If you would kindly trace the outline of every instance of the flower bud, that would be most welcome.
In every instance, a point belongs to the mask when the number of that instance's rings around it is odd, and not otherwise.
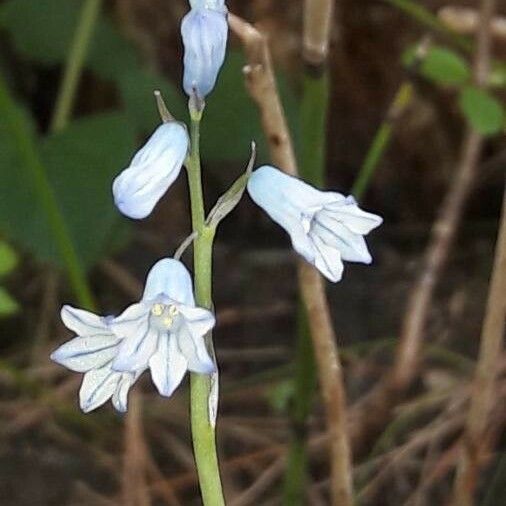
[[[136,154],[129,165],[113,182],[113,193],[116,206],[125,215],[134,219],[141,219],[147,217],[161,198],[178,176],[188,152],[189,142],[187,131],[185,126],[177,122],[168,122],[159,126],[144,146]]]
[[[223,2],[217,1],[201,1],[195,0],[192,4],[192,9],[183,19],[181,26],[181,31],[184,47],[184,69],[183,88],[189,97],[196,95],[198,99],[204,99],[214,88],[218,74],[223,64],[225,56],[228,34],[227,12]]]
[[[205,8],[223,12],[227,11],[225,4],[225,0],[190,0],[190,5],[192,9]]]

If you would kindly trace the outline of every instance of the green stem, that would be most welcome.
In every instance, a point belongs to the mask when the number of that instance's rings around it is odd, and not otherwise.
[[[204,506],[225,506],[222,488],[217,454],[215,430],[210,420],[208,403],[211,391],[211,376],[191,373],[191,421],[193,445],[202,498]],[[214,235],[214,231],[205,225],[205,215],[202,185],[199,145],[201,113],[191,112],[191,153],[187,164],[192,218],[193,231],[198,234],[194,242],[194,270],[196,302],[199,306],[212,309],[212,251]],[[208,334],[208,348],[212,349],[212,336]]]
[[[317,372],[314,356],[311,336],[304,307],[300,303],[298,327],[298,338],[295,359],[294,396],[291,417],[293,431],[284,483],[283,504],[287,506],[293,506],[304,503],[304,494],[307,470],[306,433],[307,419],[311,412],[312,404],[317,384]],[[326,131],[329,94],[329,81],[328,76],[325,72],[320,75],[314,76],[306,74],[304,78],[304,88],[301,109],[301,127],[302,149],[300,155],[299,171],[302,178],[317,186],[322,186],[324,181],[326,146]]]
[[[28,180],[33,182],[33,187],[47,216],[49,224],[55,239],[58,250],[66,268],[72,286],[81,306],[91,311],[95,308],[94,300],[78,257],[65,221],[57,202],[56,197],[49,181],[44,167],[41,162],[28,128],[20,112],[17,108],[3,80],[0,77],[0,116],[4,119],[17,151],[20,162],[20,167],[28,171]]]
[[[393,128],[396,120],[411,102],[413,91],[413,86],[411,82],[407,80],[399,87],[393,100],[388,113],[386,117],[380,126],[367,153],[351,192],[359,201],[368,187],[377,168],[386,150],[390,144]]]
[[[52,118],[50,130],[55,131],[62,130],[67,124],[71,114],[80,78],[93,33],[100,10],[102,0],[85,0],[81,13],[78,26],[75,31],[69,54],[67,59],[61,86],[59,92],[54,113]]]

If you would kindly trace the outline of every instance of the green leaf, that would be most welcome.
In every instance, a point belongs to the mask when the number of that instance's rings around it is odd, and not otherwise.
[[[493,135],[498,133],[504,128],[505,118],[505,114],[502,104],[494,97],[485,91],[474,87],[470,86],[464,88],[461,92],[459,98],[459,105],[461,110],[471,124],[473,128],[483,135]]]
[[[104,253],[105,246],[110,240],[109,234],[120,216],[113,203],[111,188],[114,177],[127,165],[135,147],[135,137],[131,126],[123,115],[118,113],[107,113],[79,120],[70,125],[64,132],[46,138],[41,147],[42,159],[49,171],[49,176],[76,246],[78,254],[85,265],[90,266]]]
[[[466,61],[458,54],[446,48],[434,46],[430,48],[420,67],[421,72],[426,78],[441,84],[450,85],[461,85],[466,83],[470,77],[470,70]]]
[[[123,115],[116,113],[110,113],[90,117],[71,123],[64,131],[43,140],[40,147],[40,154],[59,205],[80,257],[86,266],[91,266],[102,254],[111,240],[110,234],[119,216],[113,204],[111,193],[111,184],[114,177],[127,164],[135,146],[133,131]],[[41,260],[59,261],[59,256],[34,184],[20,164],[9,139],[2,130],[3,125],[0,118],[0,186],[2,193],[0,200],[0,229]]]
[[[17,256],[14,250],[4,241],[0,241],[0,277],[10,273],[16,267],[18,260]]]
[[[17,303],[9,294],[3,287],[0,287],[0,318],[10,316],[18,311],[19,307]]]
[[[20,53],[39,62],[47,64],[57,64],[63,60],[67,52],[76,24],[80,4],[79,0],[9,0],[0,5],[0,23],[2,27],[9,31],[16,49]]]
[[[182,94],[176,88],[173,84],[161,77],[154,75],[150,72],[135,68],[131,68],[128,72],[126,72],[118,83],[124,107],[128,115],[131,122],[143,133],[149,133],[153,131],[156,125],[160,125],[161,121],[153,94],[155,90],[160,90],[170,112],[176,119],[181,120],[186,119],[186,102]]]
[[[61,63],[66,59],[78,20],[81,9],[82,0],[9,0],[0,5],[0,25],[9,32],[14,46],[19,53],[30,59],[46,65],[55,65]],[[86,66],[105,79],[115,80],[120,79],[122,73],[138,63],[133,48],[111,23],[107,19],[101,18],[97,22],[86,62]]]

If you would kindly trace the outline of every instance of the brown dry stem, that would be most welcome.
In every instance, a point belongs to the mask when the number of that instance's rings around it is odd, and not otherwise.
[[[307,311],[318,370],[318,375],[326,410],[328,431],[331,436],[331,488],[333,504],[347,506],[352,504],[352,468],[346,421],[346,401],[341,366],[323,282],[320,275],[312,266],[300,261],[298,265],[299,284],[303,301]],[[298,172],[292,143],[276,84],[270,53],[266,37],[250,24],[231,14],[229,21],[231,29],[239,38],[244,46],[248,62],[244,72],[247,88],[260,111],[262,123],[269,145],[273,163],[290,175],[296,176]]]
[[[474,505],[473,498],[481,464],[489,449],[490,440],[487,436],[487,430],[491,411],[495,403],[495,385],[498,369],[498,363],[502,353],[506,311],[506,190],[503,201],[502,218],[497,243],[494,263],[481,339],[479,356],[474,381],[470,404],[454,486],[454,505],[469,506]]]
[[[433,227],[429,244],[424,259],[422,271],[414,286],[409,299],[405,318],[403,322],[392,380],[394,389],[401,392],[406,390],[418,373],[421,347],[424,339],[425,329],[435,288],[448,259],[465,206],[476,179],[478,164],[483,144],[483,137],[468,125],[462,146],[460,162],[453,180],[441,208],[438,218]],[[483,4],[489,11],[485,30],[480,30],[478,38],[474,69],[474,81],[477,86],[484,87],[487,81],[490,64],[490,41],[489,24],[492,14],[494,0],[484,0]]]
[[[334,0],[304,0],[304,26],[303,49],[303,58],[305,62],[312,66],[317,68],[324,64],[328,54],[334,9]]]

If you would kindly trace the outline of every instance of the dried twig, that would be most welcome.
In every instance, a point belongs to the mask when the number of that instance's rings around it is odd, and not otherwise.
[[[442,21],[450,28],[456,32],[463,34],[474,34],[478,31],[480,22],[480,14],[476,9],[458,6],[445,6],[438,11],[438,18]],[[502,16],[494,16],[490,24],[490,34],[498,39],[506,40],[506,17]]]
[[[464,208],[476,178],[478,164],[483,142],[483,137],[468,125],[463,143],[460,162],[457,171],[443,203],[439,216],[433,227],[430,243],[426,251],[423,269],[412,290],[402,328],[392,380],[392,385],[395,390],[404,392],[418,373],[421,346],[435,287],[448,258]],[[486,86],[490,63],[490,38],[487,30],[480,32],[474,70],[474,79],[477,86]],[[494,0],[484,0],[487,5]]]
[[[126,422],[124,431],[125,449],[123,466],[122,487],[122,503],[126,506],[150,506],[149,490],[147,485],[146,468],[146,447],[143,434],[142,422],[141,399],[141,394],[137,393],[133,393],[130,397],[129,409],[126,418]]]
[[[307,311],[321,386],[327,415],[327,424],[331,439],[331,486],[333,503],[345,506],[352,503],[351,459],[346,426],[346,400],[341,367],[323,282],[320,275],[312,266],[300,261],[298,265],[299,281],[302,298]],[[247,87],[261,114],[262,124],[267,137],[273,162],[283,170],[292,175],[297,175],[297,167],[293,148],[284,113],[277,90],[270,54],[266,38],[252,25],[231,14],[229,20],[231,28],[243,43],[249,64],[244,69]]]
[[[478,361],[461,453],[457,468],[457,473],[454,488],[454,505],[467,506],[473,504],[473,497],[480,468],[481,457],[487,453],[489,442],[486,434],[490,412],[494,404],[494,386],[497,375],[498,363],[503,345],[506,311],[506,191],[505,191],[500,229],[497,242],[494,265],[488,298],[485,318],[481,336],[481,343]]]
[[[305,62],[316,68],[320,67],[327,57],[333,18],[333,13],[335,6],[335,0],[305,0],[304,5],[304,28],[303,51],[303,58]]]

